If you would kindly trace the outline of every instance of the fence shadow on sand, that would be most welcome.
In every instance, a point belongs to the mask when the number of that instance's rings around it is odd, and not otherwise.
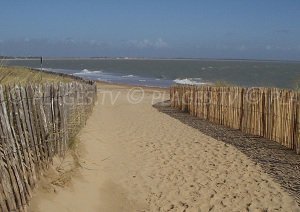
[[[283,146],[278,143],[259,136],[245,134],[239,130],[233,129],[207,121],[198,117],[191,116],[190,114],[179,110],[170,106],[170,101],[166,101],[153,105],[157,110],[170,116],[200,131],[204,134],[224,142],[224,145],[230,144],[235,147],[250,158],[253,161],[261,166],[264,171],[268,174],[288,192],[295,198],[300,206],[300,155],[297,155],[296,152]]]

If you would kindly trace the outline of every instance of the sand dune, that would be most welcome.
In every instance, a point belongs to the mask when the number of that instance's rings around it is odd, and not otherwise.
[[[105,212],[142,211],[281,211],[300,211],[295,201],[256,165],[236,149],[231,146],[204,135],[198,131],[164,114],[160,113],[151,106],[153,96],[150,90],[145,93],[142,101],[136,104],[132,104],[128,101],[128,97],[137,102],[138,97],[142,95],[138,92],[128,95],[129,87],[109,85],[101,85],[102,89],[99,93],[99,101],[85,127],[79,135],[78,153],[79,159],[74,160],[74,151],[72,157],[67,157],[60,167],[65,170],[66,177],[58,183],[48,184],[60,174],[57,170],[51,170],[47,173],[48,177],[43,180],[36,192],[29,211],[73,211],[101,211]],[[110,94],[116,101],[114,105],[108,95],[109,91],[114,91]],[[104,94],[106,98],[102,101]]]

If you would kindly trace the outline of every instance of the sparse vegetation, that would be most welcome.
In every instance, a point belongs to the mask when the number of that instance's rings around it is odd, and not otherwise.
[[[300,80],[298,80],[295,84],[295,90],[300,92]]]
[[[213,86],[218,87],[227,87],[234,86],[234,85],[226,81],[218,81],[214,82]]]
[[[72,80],[73,79],[67,77],[46,73],[37,71],[22,67],[12,67],[0,66],[0,84],[4,85],[9,84],[19,83],[20,84],[34,83],[59,82],[71,82]]]

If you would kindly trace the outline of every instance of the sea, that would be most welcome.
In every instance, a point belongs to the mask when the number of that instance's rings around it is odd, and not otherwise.
[[[226,83],[239,86],[252,87],[269,87],[292,88],[300,87],[300,62],[292,61],[268,61],[246,60],[224,60],[202,59],[142,59],[120,58],[109,59],[107,58],[90,58],[86,59],[82,58],[45,58],[43,61],[43,69],[54,72],[59,72],[82,77],[86,79],[99,80],[114,83],[123,83],[133,85],[142,86],[168,87],[173,84],[177,83],[186,84],[199,84]],[[40,68],[40,59],[9,59],[1,61],[2,65],[13,66],[22,66],[34,68]]]

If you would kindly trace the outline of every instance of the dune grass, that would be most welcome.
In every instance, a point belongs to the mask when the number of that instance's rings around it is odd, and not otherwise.
[[[4,85],[11,84],[18,84],[39,83],[44,83],[63,82],[69,82],[73,81],[72,79],[67,77],[56,75],[54,74],[41,72],[22,67],[9,67],[4,66],[0,67],[0,84]]]
[[[294,89],[299,92],[300,92],[300,79],[296,81],[295,84]]]
[[[235,85],[226,81],[217,81],[213,83],[213,86],[216,87],[232,87]]]

